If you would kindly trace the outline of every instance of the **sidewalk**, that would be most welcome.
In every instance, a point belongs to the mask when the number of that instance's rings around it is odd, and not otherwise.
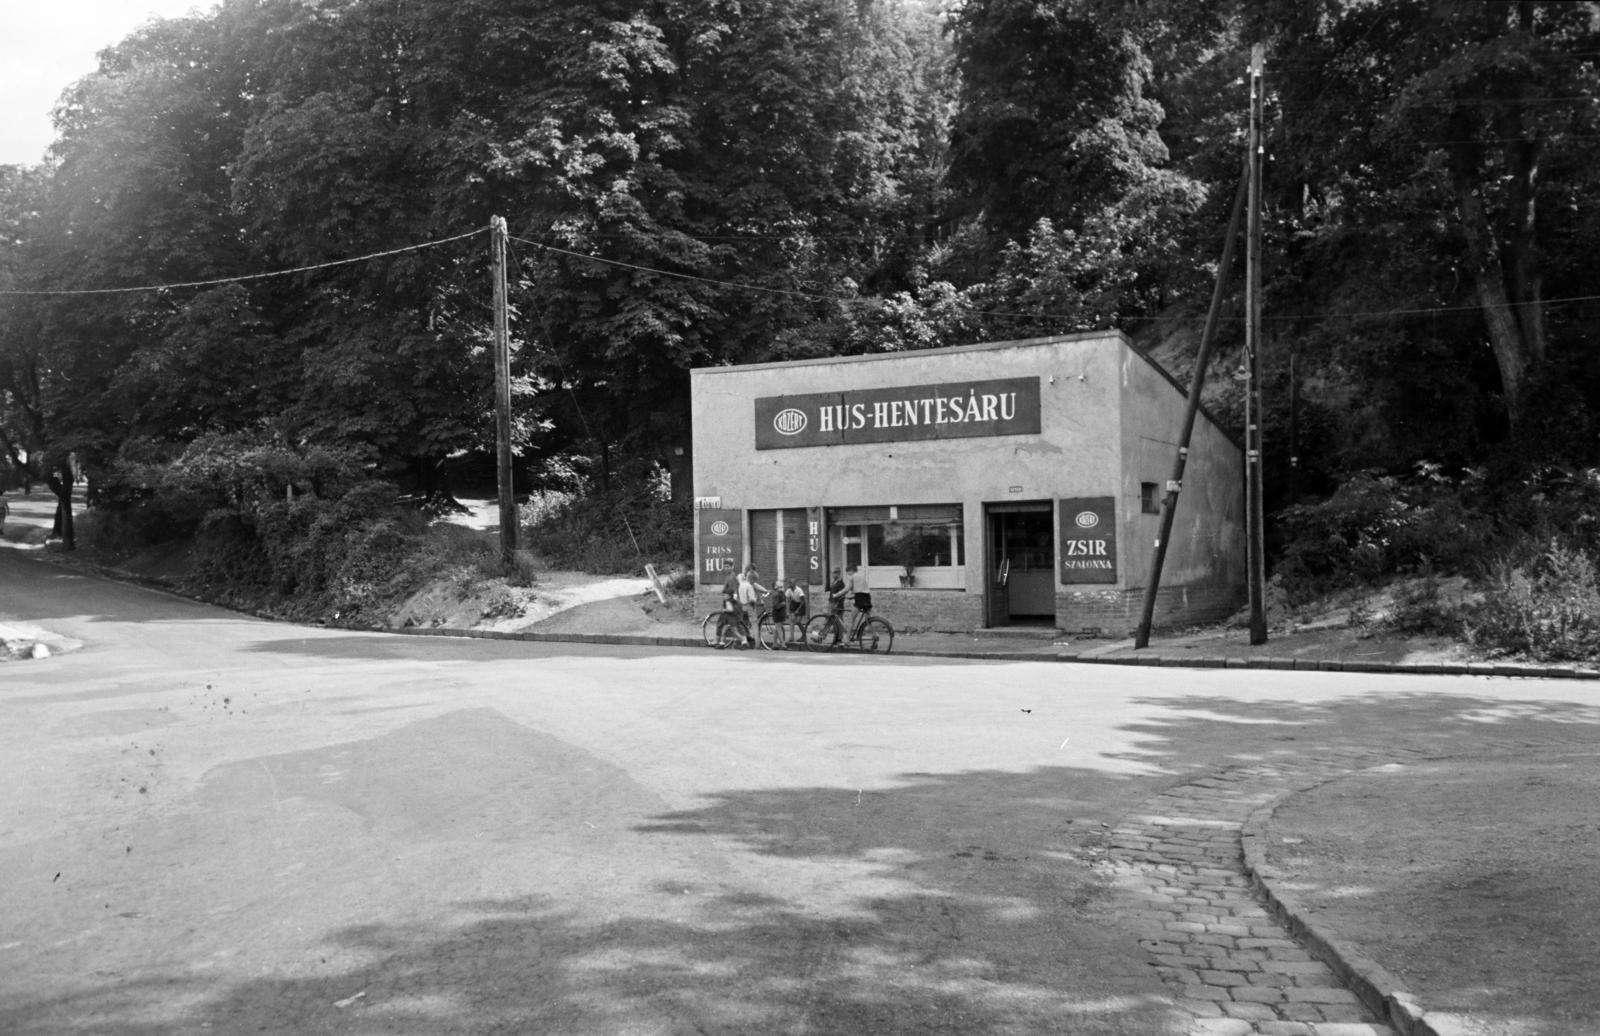
[[[1460,645],[1440,639],[1368,636],[1338,626],[1271,633],[1264,645],[1249,645],[1245,631],[1217,628],[1173,634],[1154,633],[1149,647],[1136,650],[1132,638],[1119,640],[1073,637],[1054,630],[986,630],[969,633],[897,633],[890,656],[943,657],[1006,661],[1042,661],[1110,665],[1458,675],[1577,679],[1600,679],[1600,667],[1507,661],[1485,662],[1467,659]],[[657,629],[619,633],[577,632],[582,626],[580,607],[564,618],[559,629],[541,629],[542,623],[510,632],[419,627],[397,631],[412,635],[646,646],[705,647],[697,623],[657,623]]]
[[[1250,645],[1246,630],[1219,626],[1153,633],[1148,647],[1136,650],[1133,640],[1080,636],[1038,627],[948,632],[897,632],[890,656],[1195,668],[1217,668],[1484,676],[1600,680],[1600,664],[1551,664],[1517,660],[1484,661],[1471,658],[1462,644],[1436,637],[1412,637],[1355,630],[1341,623],[1329,622],[1270,631],[1265,644]],[[613,597],[565,608],[546,619],[520,628],[403,627],[389,630],[399,634],[554,643],[564,642],[706,649],[699,618],[661,620],[650,615],[652,597],[647,593],[637,597]],[[165,581],[56,554],[50,561],[93,570],[109,578],[172,589]],[[13,539],[23,530],[41,537],[48,527],[14,524],[5,531]],[[0,645],[15,639],[0,628]]]

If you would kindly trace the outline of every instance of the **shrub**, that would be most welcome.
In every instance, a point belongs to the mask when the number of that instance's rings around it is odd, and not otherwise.
[[[496,554],[495,559],[499,572],[510,586],[529,587],[538,584],[538,560],[532,552],[520,549],[515,551],[508,562],[502,561]]]
[[[1386,629],[1403,634],[1435,634],[1452,637],[1459,636],[1463,630],[1463,612],[1459,603],[1446,600],[1441,592],[1441,583],[1429,568],[1424,571],[1423,578],[1412,585],[1396,591],[1393,608],[1384,625]]]
[[[1600,469],[1571,470],[1557,467],[1542,467],[1516,480],[1508,481],[1490,506],[1498,517],[1512,554],[1536,554],[1554,538],[1568,546],[1593,554],[1600,553]]]
[[[692,512],[685,506],[672,504],[655,484],[644,483],[580,497],[568,494],[543,494],[522,507],[523,543],[559,567],[594,573],[638,573],[647,562],[663,566],[673,563],[686,563],[692,554]]]
[[[1494,654],[1526,656],[1541,661],[1593,660],[1600,656],[1600,578],[1593,555],[1553,540],[1546,548],[1520,563],[1506,558],[1497,565],[1484,601],[1467,613],[1465,631],[1469,642]]]
[[[188,581],[191,587],[227,602],[237,601],[241,591],[266,589],[271,585],[272,564],[253,523],[245,516],[233,511],[220,509],[210,513],[204,518],[194,539],[193,567]]]
[[[439,571],[439,555],[426,549],[430,537],[425,519],[414,510],[400,505],[396,486],[370,481],[355,486],[333,501],[309,495],[286,500],[261,501],[252,509],[218,508],[207,515],[196,538],[191,588],[207,596],[231,602],[248,600],[294,617],[329,617],[344,621],[376,621],[396,600]]]
[[[1365,471],[1350,478],[1325,502],[1288,507],[1276,515],[1285,543],[1276,570],[1292,603],[1298,604],[1331,591],[1370,584],[1383,575],[1435,569],[1445,572],[1458,572],[1475,567],[1491,539],[1494,524],[1477,504],[1480,479],[1471,471],[1457,481],[1443,477],[1435,465],[1421,464],[1407,480]]]
[[[358,466],[352,454],[322,447],[293,447],[267,434],[254,432],[202,435],[175,456],[163,456],[160,450],[144,441],[130,444],[121,460],[95,482],[95,509],[100,516],[93,543],[101,549],[120,552],[200,535],[203,526],[220,510],[247,516],[269,505],[308,496],[337,498],[358,483]]]

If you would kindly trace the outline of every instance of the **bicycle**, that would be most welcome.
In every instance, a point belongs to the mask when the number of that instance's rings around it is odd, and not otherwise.
[[[702,637],[707,646],[719,649],[741,646],[755,638],[747,620],[743,620],[732,612],[725,609],[708,613],[702,621]],[[758,619],[757,630],[761,621],[768,621],[768,616],[763,612]]]
[[[763,648],[769,650],[785,650],[791,646],[799,647],[799,641],[803,639],[804,624],[787,618],[780,623],[771,612],[763,611],[757,621],[757,639]]]
[[[707,613],[702,622],[702,633],[704,642],[708,647],[717,648],[722,646],[721,642],[724,632],[724,628],[733,623],[733,615],[724,608]]]
[[[815,651],[830,651],[840,646],[853,644],[858,650],[887,653],[892,650],[894,630],[889,622],[866,611],[859,611],[848,636],[845,635],[844,623],[835,611],[817,614],[805,624],[803,638],[807,649]]]

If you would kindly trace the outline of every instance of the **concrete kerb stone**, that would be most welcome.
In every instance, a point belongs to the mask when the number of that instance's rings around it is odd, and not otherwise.
[[[1309,913],[1294,896],[1274,886],[1275,873],[1267,862],[1265,829],[1277,809],[1293,796],[1350,774],[1337,774],[1288,789],[1251,812],[1241,828],[1240,837],[1245,874],[1280,923],[1329,968],[1376,1016],[1383,1019],[1402,1036],[1459,1036],[1459,1028],[1437,1014],[1428,1012],[1396,976],[1347,945],[1335,934],[1308,921]],[[1445,1023],[1436,1028],[1435,1021]]]
[[[890,655],[905,657],[922,657],[1011,662],[1049,661],[1074,664],[1206,669],[1211,668],[1294,670],[1371,674],[1419,674],[1600,680],[1600,670],[1561,667],[1479,663],[1461,664],[1363,662],[1333,659],[1241,658],[1234,656],[1180,657],[1158,653],[1143,655],[1100,655],[1082,651],[1045,649],[1032,651],[903,647],[898,643]],[[414,627],[389,631],[407,635],[464,637],[548,643],[575,643],[628,646],[695,647],[704,645],[699,636],[559,633],[527,630],[512,632]]]

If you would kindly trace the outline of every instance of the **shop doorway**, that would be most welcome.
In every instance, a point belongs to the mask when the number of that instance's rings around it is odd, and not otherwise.
[[[985,511],[987,588],[986,605],[988,626],[1055,625],[1055,565],[1053,509],[1049,502],[986,504]]]

